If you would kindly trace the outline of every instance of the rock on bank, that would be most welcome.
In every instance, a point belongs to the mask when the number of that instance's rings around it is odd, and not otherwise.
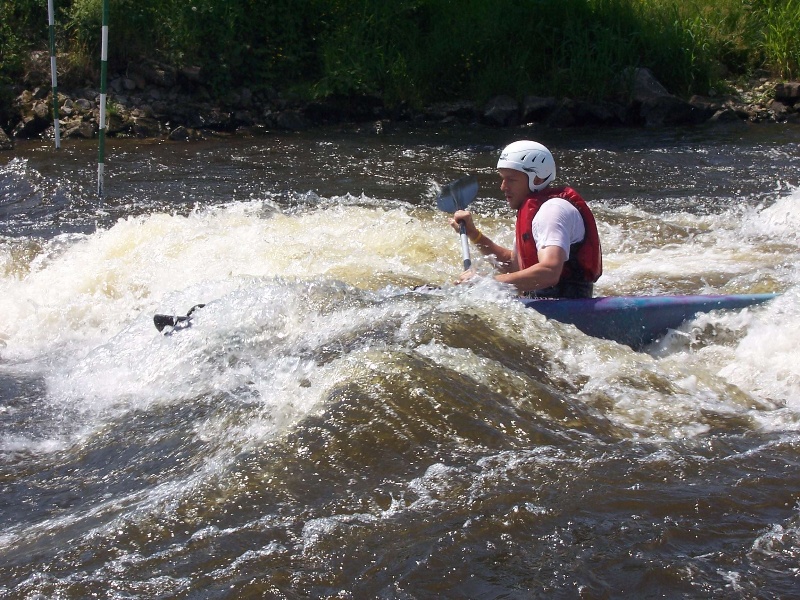
[[[402,121],[418,123],[480,123],[501,128],[535,124],[556,128],[591,126],[618,126],[651,127],[694,125],[709,122],[800,122],[800,83],[777,83],[761,80],[750,90],[724,96],[697,97],[685,100],[669,93],[647,69],[631,69],[622,74],[618,98],[612,101],[589,102],[567,98],[528,96],[521,101],[507,96],[496,96],[483,105],[463,100],[443,102],[416,111],[407,106],[386,107],[377,97],[333,97],[311,102],[300,102],[272,90],[255,93],[244,87],[221,99],[212,99],[196,69],[178,69],[151,62],[129,67],[128,71],[110,77],[107,104],[107,135],[147,138],[160,137],[180,141],[240,130],[301,130],[322,125],[350,123],[369,123],[372,131],[381,132],[387,123]],[[0,133],[0,150],[13,148],[13,138],[29,139],[53,135],[53,100],[49,85],[43,83],[30,90],[22,90],[13,102],[5,132]],[[61,130],[63,138],[93,138],[98,134],[100,93],[94,88],[60,89],[58,99]]]

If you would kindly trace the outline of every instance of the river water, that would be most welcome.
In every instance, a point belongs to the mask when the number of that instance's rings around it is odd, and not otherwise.
[[[58,152],[48,142],[27,142],[0,159],[0,595],[7,598],[643,598],[790,598],[800,589],[800,127],[761,124],[732,129],[557,131],[407,128],[381,133],[332,130],[180,143],[112,139],[107,146],[105,199],[95,197],[96,143],[67,141]],[[494,165],[501,146],[523,136],[549,144],[559,165],[559,180],[581,190],[598,216],[607,267],[596,294],[782,292],[761,307],[701,316],[641,352],[588,336],[522,307],[507,290],[485,277],[472,286],[452,286],[461,262],[459,240],[435,206],[436,185],[475,172],[482,186],[473,207],[479,226],[492,238],[510,245],[512,217],[498,189]],[[184,314],[198,302],[207,303],[190,328],[164,337],[152,326],[154,313]],[[413,291],[422,282],[442,286],[429,292]],[[488,275],[491,265],[477,257],[477,271]]]

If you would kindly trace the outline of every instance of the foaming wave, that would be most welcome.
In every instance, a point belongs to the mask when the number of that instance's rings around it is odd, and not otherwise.
[[[766,240],[774,243],[797,244],[800,233],[800,213],[797,209],[800,204],[800,189],[794,189],[789,194],[780,196],[770,205],[760,210],[754,210],[745,216],[741,229],[746,236],[759,240]]]
[[[29,356],[73,340],[88,345],[101,342],[143,312],[180,312],[236,287],[238,276],[282,277],[302,279],[333,278],[366,288],[382,287],[388,284],[411,285],[453,277],[453,263],[441,258],[456,247],[440,223],[431,222],[431,212],[397,205],[388,208],[335,204],[295,214],[284,214],[268,201],[254,201],[195,211],[186,216],[158,214],[121,219],[110,228],[88,235],[63,235],[49,241],[32,257],[23,254],[0,281],[0,307],[5,317],[1,332],[7,344],[5,356]]]
[[[780,413],[771,426],[800,428],[800,364],[797,359],[797,341],[800,334],[800,286],[795,286],[757,313],[755,320],[748,328],[746,334],[734,348],[727,362],[722,365],[719,373],[731,382],[757,396],[788,409]]]
[[[796,269],[800,213],[795,209],[800,199],[800,189],[755,206],[743,201],[717,214],[695,214],[684,212],[664,212],[653,216],[630,205],[607,211],[607,220],[602,223],[605,273],[597,286],[600,294],[648,293],[739,293],[780,291],[797,282]]]

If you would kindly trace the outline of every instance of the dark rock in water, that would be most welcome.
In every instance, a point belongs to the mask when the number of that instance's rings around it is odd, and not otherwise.
[[[13,149],[13,142],[8,136],[2,128],[0,128],[0,151]]]
[[[441,102],[433,104],[425,109],[425,116],[432,121],[443,121],[447,119],[474,121],[478,119],[479,111],[475,103],[470,101],[454,101],[452,102]]]
[[[774,116],[775,120],[780,121],[785,120],[789,111],[790,106],[783,102],[777,100],[773,100],[768,107]]]
[[[735,110],[726,107],[719,110],[710,118],[710,121],[716,123],[726,123],[734,122],[742,120]]]
[[[47,129],[50,124],[48,120],[38,117],[34,114],[28,114],[17,124],[13,131],[13,136],[17,138],[22,138],[24,139],[37,137]]]
[[[502,127],[513,126],[518,125],[520,121],[520,109],[519,104],[515,99],[508,96],[501,95],[493,98],[487,103],[484,109],[483,116],[485,122],[491,125]]]
[[[572,127],[578,124],[574,111],[575,101],[570,99],[563,99],[555,108],[549,116],[546,123],[549,127],[558,128],[565,128]]]
[[[626,110],[622,105],[606,102],[593,103],[568,99],[563,99],[555,108],[546,120],[546,124],[551,127],[558,128],[589,126],[598,126],[619,125],[625,122],[626,116]]]
[[[64,128],[63,137],[67,139],[74,138],[92,139],[95,135],[97,130],[96,126],[93,122],[87,121],[77,121],[79,122],[74,122]]]
[[[775,100],[789,105],[793,105],[799,101],[800,101],[800,82],[792,82],[790,83],[780,83],[775,86]]]
[[[310,102],[300,111],[302,118],[307,120],[306,127],[310,124],[324,124],[346,122],[359,122],[368,121],[381,116],[384,109],[382,99],[369,95],[357,97],[340,95],[334,95],[327,98]]]
[[[648,99],[642,102],[639,108],[639,114],[647,127],[659,126],[683,125],[694,123],[698,123],[702,120],[700,111],[687,102],[674,96],[668,95]]]
[[[280,129],[291,131],[302,131],[308,129],[310,126],[308,121],[303,116],[299,110],[286,110],[280,112],[275,119],[275,125]]]
[[[638,122],[648,127],[683,125],[702,122],[704,114],[707,119],[712,113],[696,107],[690,103],[673,95],[658,81],[650,70],[645,68],[638,68],[624,72],[622,77],[623,85],[628,87],[630,95],[630,102],[634,115]]]
[[[131,124],[129,120],[124,115],[115,113],[107,113],[106,128],[107,133],[113,135],[124,133],[130,130]]]
[[[160,123],[155,119],[147,117],[138,117],[133,119],[133,125],[132,129],[134,134],[138,137],[142,138],[157,137],[160,133]]]
[[[191,137],[187,128],[183,126],[178,126],[169,133],[168,139],[175,141],[185,141]]]
[[[521,111],[522,123],[543,122],[548,118],[557,106],[556,98],[550,97],[526,96],[523,100]]]
[[[642,102],[671,95],[668,91],[655,77],[650,69],[644,68],[637,68],[632,70],[628,70],[623,76],[623,80],[630,86],[630,97],[635,102]]]
[[[697,109],[707,115],[707,118],[711,118],[715,113],[723,108],[723,104],[721,100],[698,95],[695,95],[690,98],[689,103]]]

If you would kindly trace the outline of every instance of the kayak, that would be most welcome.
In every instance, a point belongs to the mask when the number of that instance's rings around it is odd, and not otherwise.
[[[718,310],[735,310],[757,305],[775,298],[777,293],[726,295],[613,296],[578,299],[520,299],[527,307],[535,310],[550,319],[572,325],[591,336],[614,341],[639,349],[661,338],[671,329],[675,329],[698,314]],[[198,303],[184,316],[158,314],[154,316],[154,323],[159,332],[168,334],[191,326],[193,312],[206,305]]]
[[[591,336],[615,341],[638,349],[663,337],[669,330],[674,329],[699,314],[717,310],[735,310],[761,304],[775,298],[778,294],[766,293],[760,294],[726,295],[676,295],[654,296],[614,296],[578,299],[521,299],[524,304],[550,319],[573,325],[581,331]]]

